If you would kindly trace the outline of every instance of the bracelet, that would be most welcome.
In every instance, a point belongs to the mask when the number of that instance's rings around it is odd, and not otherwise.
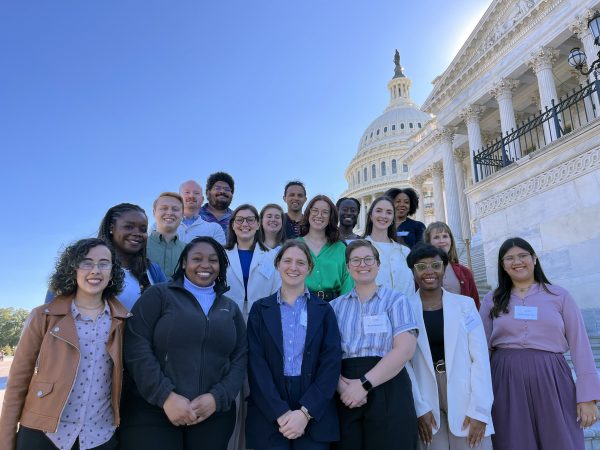
[[[303,406],[301,406],[300,411],[304,414],[308,421],[310,421],[312,418],[313,417],[309,414],[307,409]]]

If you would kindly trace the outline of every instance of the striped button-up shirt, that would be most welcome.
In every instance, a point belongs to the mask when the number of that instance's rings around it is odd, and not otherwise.
[[[342,342],[343,359],[349,358],[375,356],[383,357],[392,349],[394,337],[403,332],[411,330],[419,330],[416,321],[407,299],[402,293],[380,286],[371,298],[363,302],[360,301],[355,289],[345,295],[338,297],[330,303],[336,314]],[[369,324],[377,324],[369,328]]]
[[[79,341],[80,359],[76,379],[61,416],[58,429],[55,433],[46,433],[47,437],[61,450],[70,450],[79,437],[79,449],[84,450],[97,447],[107,442],[115,432],[114,419],[114,414],[111,403],[112,377],[113,362],[109,355],[106,347],[111,325],[111,313],[108,305],[105,301],[105,308],[95,321],[81,314],[73,302],[71,308],[71,312],[74,319]]]
[[[281,300],[280,295],[280,289],[277,292],[277,301],[280,306],[283,339],[284,359],[284,376],[300,376],[306,336],[307,322],[307,300],[311,294],[307,291],[297,298],[293,305],[287,303]]]

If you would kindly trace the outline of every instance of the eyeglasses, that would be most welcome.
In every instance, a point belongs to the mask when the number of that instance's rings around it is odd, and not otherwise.
[[[435,261],[429,264],[425,263],[418,263],[414,264],[414,267],[417,272],[423,272],[430,268],[436,271],[442,269],[444,265],[442,261]]]
[[[112,263],[108,262],[103,262],[95,263],[91,261],[87,261],[85,260],[80,262],[77,266],[79,269],[84,270],[91,270],[95,267],[97,266],[100,271],[106,271],[111,270],[112,266]]]
[[[330,210],[326,209],[323,209],[321,210],[317,208],[314,207],[310,209],[310,215],[314,216],[318,216],[320,215],[323,217],[329,217],[331,213]]]
[[[377,259],[373,256],[367,256],[362,258],[356,257],[350,259],[349,264],[353,267],[359,267],[363,261],[366,266],[371,266],[375,264],[376,260]]]
[[[519,261],[524,261],[533,256],[529,253],[521,253],[516,255],[511,255],[503,257],[502,260],[506,263],[512,263],[518,260]]]
[[[252,225],[256,223],[257,221],[256,217],[253,216],[245,217],[238,216],[234,218],[234,222],[239,225],[241,225],[245,222],[249,223],[248,224],[248,225]]]
[[[214,185],[211,190],[213,190],[217,192],[222,192],[231,193],[232,191],[231,187],[225,186]]]

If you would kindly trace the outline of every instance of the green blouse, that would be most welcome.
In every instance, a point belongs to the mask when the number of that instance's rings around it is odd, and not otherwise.
[[[347,270],[345,262],[345,254],[346,246],[341,240],[333,244],[326,243],[321,249],[318,255],[315,255],[312,250],[310,251],[315,265],[310,275],[306,278],[305,283],[306,287],[312,292],[321,291],[339,291],[341,296],[351,291],[354,286],[354,282]],[[299,239],[304,241],[303,237]]]

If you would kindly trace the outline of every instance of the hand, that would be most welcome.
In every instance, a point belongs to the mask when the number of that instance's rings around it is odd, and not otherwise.
[[[432,429],[437,426],[433,413],[430,411],[418,418],[418,425],[419,435],[424,444],[428,445],[432,443],[433,435]]]
[[[305,429],[308,423],[308,419],[304,413],[300,410],[295,410],[293,411],[289,411],[282,416],[283,418],[282,423],[280,423],[278,418],[278,422],[280,426],[279,430],[285,438],[290,439],[296,439],[304,434]]]
[[[362,384],[359,379],[349,379],[346,386],[340,397],[345,406],[349,408],[355,408],[360,406],[366,403],[367,391],[363,388]]]
[[[463,430],[469,427],[469,432],[467,437],[467,441],[470,447],[473,448],[477,446],[483,440],[485,433],[486,423],[466,416],[463,422]]]
[[[209,393],[198,396],[192,400],[191,405],[192,408],[197,417],[197,419],[191,424],[194,425],[205,420],[213,414],[216,410],[216,403],[215,399],[213,395]]]
[[[174,392],[171,392],[163,404],[163,409],[171,423],[176,426],[188,425],[194,423],[197,417],[191,405],[191,402],[186,398]]]
[[[589,401],[587,402],[581,402],[577,403],[577,419],[580,423],[580,428],[587,428],[592,426],[598,419],[598,409],[595,401]]]
[[[337,386],[337,391],[340,395],[344,392],[348,385],[349,381],[350,380],[340,375]]]

